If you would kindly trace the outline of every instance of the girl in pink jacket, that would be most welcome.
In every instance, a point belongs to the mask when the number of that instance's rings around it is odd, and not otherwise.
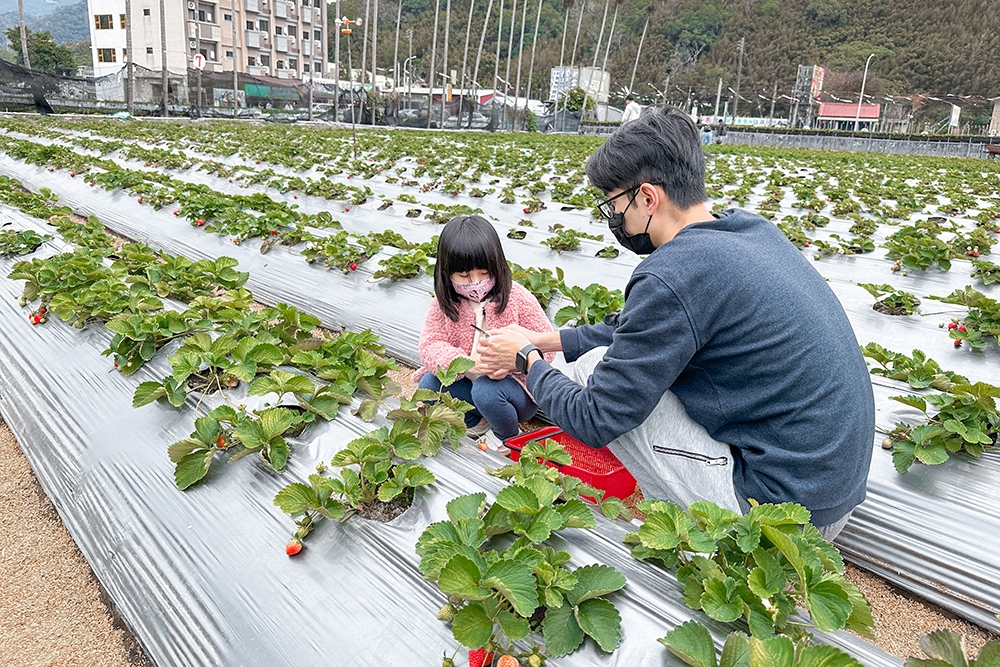
[[[466,423],[476,435],[483,435],[485,443],[492,449],[503,452],[504,441],[519,434],[518,424],[531,418],[538,408],[525,386],[525,377],[518,373],[488,376],[479,364],[478,346],[482,332],[516,324],[537,332],[551,332],[552,326],[534,296],[520,284],[513,282],[500,240],[493,226],[482,216],[460,216],[447,223],[440,234],[434,276],[436,297],[428,310],[419,344],[422,367],[413,374],[420,387],[438,391],[441,385],[434,374],[438,367],[446,368],[455,357],[466,357],[478,363],[447,388],[451,395],[475,406],[466,416]],[[556,354],[550,352],[545,358],[550,362]]]

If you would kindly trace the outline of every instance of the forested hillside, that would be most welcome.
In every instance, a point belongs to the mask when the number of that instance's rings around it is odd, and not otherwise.
[[[688,91],[704,100],[714,98],[720,76],[726,87],[736,85],[738,40],[746,39],[740,92],[746,97],[765,92],[769,99],[776,82],[780,96],[792,90],[797,64],[827,67],[827,90],[835,94],[857,94],[866,57],[874,52],[866,90],[891,94],[950,93],[991,97],[1000,95],[1000,4],[995,0],[911,0],[902,4],[877,0],[671,0],[664,2],[597,0],[570,0],[568,25],[562,0],[542,0],[533,81],[533,96],[547,92],[550,68],[559,64],[562,48],[564,64],[602,65],[607,51],[614,89],[628,86],[647,15],[649,22],[635,77],[635,90],[645,95],[655,95],[669,77],[673,99]],[[525,24],[521,86],[526,86],[538,2],[504,0],[499,75],[504,78],[510,54],[510,85],[515,82],[523,16]],[[404,0],[398,61],[409,56],[406,28],[412,28],[415,78],[425,78],[429,69],[436,0]],[[470,2],[457,0],[451,3],[448,69],[461,71]],[[396,36],[396,3],[379,3],[378,67],[391,70]],[[500,0],[493,0],[478,79],[486,87],[493,80]],[[471,75],[489,0],[475,0],[468,70]],[[441,72],[447,0],[440,1],[437,71]],[[341,2],[341,15],[364,17],[364,0]],[[357,30],[352,36],[355,67],[359,64],[361,36]],[[508,50],[512,10],[515,16],[512,48]],[[576,56],[572,56],[578,21],[580,26]]]

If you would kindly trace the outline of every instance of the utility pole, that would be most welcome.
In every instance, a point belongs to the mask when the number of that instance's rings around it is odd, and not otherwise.
[[[774,119],[774,114],[776,99],[777,86],[777,82],[775,80],[773,90],[770,110],[769,115],[769,119]]]
[[[233,47],[233,117],[235,120],[238,116],[238,59],[236,35],[237,7],[236,0],[232,0],[231,28],[231,32]],[[312,120],[312,71],[313,67],[310,67],[311,78],[310,81],[310,91],[309,120]]]
[[[409,44],[409,51],[407,75],[407,108],[411,108],[412,102],[411,82],[412,80],[412,57],[413,59],[412,50],[412,45],[413,29],[408,27],[407,32],[407,36]]]
[[[134,96],[135,92],[134,79],[132,32],[131,0],[125,0],[126,32],[126,50],[125,48],[127,82],[126,99],[126,110],[130,115],[134,115]]]
[[[31,67],[28,50],[27,32],[24,15],[23,4],[23,0],[18,0],[19,19],[21,46],[23,61],[26,69],[30,69]]]
[[[741,38],[738,47],[739,60],[738,61],[738,69],[735,93],[735,98],[733,112],[733,122],[735,125],[738,112],[738,106],[740,98],[740,88],[742,63],[745,45],[745,38]]]
[[[334,39],[335,45],[334,76],[336,89],[335,93],[334,110],[334,121],[340,122],[339,109],[339,102],[341,93],[340,84],[341,74],[340,63],[340,38],[341,32],[336,21],[342,20],[340,9],[340,0],[335,0],[335,18]],[[327,21],[327,34],[329,39],[329,21]]]
[[[722,85],[723,85],[721,76],[718,81],[718,85],[717,94],[715,102],[714,112],[713,116],[717,118],[719,113],[719,108],[721,96]]]
[[[372,26],[372,89],[376,96],[376,100],[379,100],[377,84],[377,43],[378,7],[379,5],[378,0],[374,0],[373,14],[371,28]],[[376,123],[376,116],[377,104],[373,102],[371,110],[371,125],[374,127]]]
[[[160,0],[159,4],[160,14],[161,54],[161,63],[162,109],[163,117],[169,117],[169,81],[167,63],[166,29],[165,24],[165,0]]]
[[[427,120],[426,129],[431,129],[432,119],[433,87],[436,65],[436,60],[437,36],[439,20],[440,0],[436,0],[435,5],[435,10],[434,27],[432,41],[432,48],[430,68],[428,79],[428,97]]]

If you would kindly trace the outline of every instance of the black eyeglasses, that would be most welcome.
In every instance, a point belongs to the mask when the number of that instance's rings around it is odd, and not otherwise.
[[[602,200],[595,200],[595,206],[598,210],[606,219],[611,220],[615,214],[615,210],[613,202],[617,199],[625,195],[632,193],[636,193],[641,186],[641,185],[626,190],[613,197]]]

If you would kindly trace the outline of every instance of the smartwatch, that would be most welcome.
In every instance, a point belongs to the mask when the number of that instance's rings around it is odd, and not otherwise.
[[[515,358],[515,366],[517,371],[523,374],[528,374],[528,357],[533,351],[538,351],[541,359],[542,353],[539,347],[533,344],[528,344],[518,351]]]

